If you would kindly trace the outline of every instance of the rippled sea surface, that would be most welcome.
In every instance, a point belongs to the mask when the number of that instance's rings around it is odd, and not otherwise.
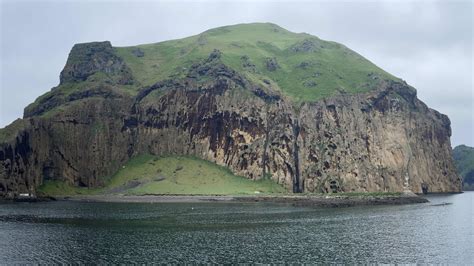
[[[330,263],[443,263],[474,264],[473,224],[474,192],[468,192],[463,194],[427,196],[431,203],[399,206],[373,206],[329,209],[294,207],[290,205],[257,203],[194,203],[178,204],[49,202],[41,203],[10,203],[0,204],[0,264],[21,263],[151,263],[155,262],[170,263],[190,262],[201,263]]]

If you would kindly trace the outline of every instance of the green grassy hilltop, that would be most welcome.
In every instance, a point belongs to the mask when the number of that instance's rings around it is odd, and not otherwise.
[[[251,80],[266,86],[271,86],[280,90],[298,102],[305,101],[314,101],[338,93],[346,92],[351,93],[363,92],[372,89],[381,79],[396,79],[355,52],[340,44],[322,40],[314,36],[304,33],[293,33],[271,23],[254,23],[229,26],[212,29],[191,37],[152,44],[116,48],[117,54],[122,57],[142,86],[146,86],[167,78],[180,76],[194,63],[206,58],[215,49],[222,51],[222,61]]]
[[[130,71],[126,76],[134,81],[127,84],[121,83],[109,73],[99,71],[83,80],[66,80],[49,92],[39,97],[25,110],[33,110],[44,101],[53,97],[66,99],[72,93],[87,89],[106,86],[123,93],[134,96],[142,89],[163,80],[184,78],[192,66],[205,60],[216,49],[222,53],[221,58],[222,62],[255,84],[281,92],[296,103],[311,102],[342,93],[359,93],[369,91],[375,88],[384,80],[400,80],[381,69],[360,55],[339,43],[321,40],[317,37],[304,33],[294,33],[270,23],[253,23],[220,27],[206,31],[197,35],[181,39],[127,47],[115,47],[104,54],[121,59]],[[95,50],[85,51],[78,48],[70,54],[67,65],[77,63],[78,59],[91,60],[87,55]],[[64,104],[42,115],[50,115],[65,107]]]

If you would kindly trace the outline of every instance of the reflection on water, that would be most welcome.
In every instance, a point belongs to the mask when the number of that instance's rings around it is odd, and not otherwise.
[[[400,206],[373,206],[333,209],[294,207],[290,205],[257,203],[231,203],[147,204],[54,202],[42,203],[14,203],[0,205],[0,263],[103,263],[126,262],[130,263],[173,262],[210,262],[221,263],[256,262],[277,263],[281,262],[308,263],[326,262],[339,263],[364,263],[368,262],[389,263],[473,263],[473,192],[462,194],[429,196],[430,203]]]

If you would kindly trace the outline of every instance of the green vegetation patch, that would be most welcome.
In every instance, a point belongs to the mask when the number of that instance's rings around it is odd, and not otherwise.
[[[90,76],[88,80],[81,82],[70,82],[59,85],[48,92],[39,97],[25,108],[25,113],[28,117],[32,114],[38,115],[45,118],[54,116],[56,114],[65,110],[71,102],[83,99],[79,97],[75,99],[71,99],[74,93],[79,93],[87,90],[91,91],[96,90],[109,90],[122,95],[133,97],[138,91],[136,85],[128,85],[114,84],[105,78],[101,79],[102,74],[97,73]],[[90,99],[90,96],[85,97]]]
[[[245,194],[284,192],[284,188],[270,180],[253,181],[243,177],[233,175],[227,168],[196,158],[175,156],[158,158],[150,155],[144,155],[133,159],[122,168],[108,183],[107,188],[113,192],[120,192],[123,188],[127,194],[137,195],[148,194],[181,194],[214,195]]]
[[[97,189],[78,188],[58,181],[48,181],[39,189],[42,193],[53,196],[58,195],[120,194],[133,195],[156,194],[185,195],[222,195],[261,194],[284,193],[285,189],[273,181],[267,179],[255,181],[232,174],[227,168],[197,158],[185,156],[178,156],[158,157],[150,155],[142,155],[132,159],[107,181],[103,188]]]
[[[4,128],[0,128],[0,143],[3,143],[11,141],[15,139],[20,131],[24,129],[27,125],[26,121],[22,119],[17,119],[9,125]]]
[[[453,149],[453,157],[457,170],[459,174],[463,179],[463,190],[474,190],[474,148],[464,145],[459,145]]]
[[[101,189],[97,188],[92,189],[92,188],[77,187],[67,183],[63,181],[55,180],[46,180],[38,189],[39,195],[56,196],[62,196],[85,195],[93,195],[101,193]]]

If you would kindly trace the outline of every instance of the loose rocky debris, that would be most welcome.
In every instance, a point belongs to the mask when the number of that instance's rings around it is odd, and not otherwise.
[[[143,51],[144,50],[142,50],[139,48],[133,48],[131,52],[137,57],[143,57],[145,55]]]
[[[315,87],[317,86],[317,82],[313,80],[307,80],[303,82],[303,85],[306,87]]]
[[[299,53],[303,52],[305,53],[312,52],[316,52],[325,47],[317,40],[315,39],[305,39],[303,41],[292,46],[290,49],[292,52]]]
[[[255,73],[257,72],[257,68],[255,64],[253,64],[248,56],[245,55],[241,57],[242,65],[242,67],[246,70],[250,72]]]
[[[277,61],[276,58],[266,58],[265,60],[265,64],[268,71],[274,71],[276,70],[281,67],[279,66]]]

